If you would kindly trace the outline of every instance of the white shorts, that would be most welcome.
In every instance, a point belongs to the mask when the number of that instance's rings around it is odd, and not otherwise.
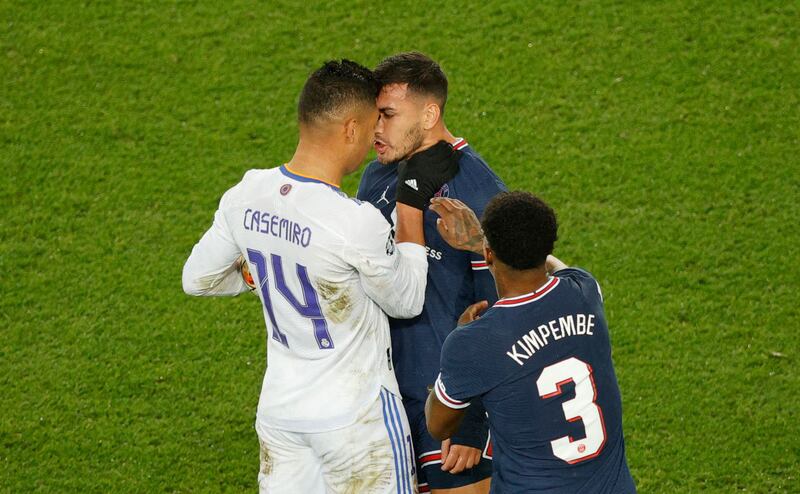
[[[363,494],[417,494],[416,475],[409,425],[400,398],[382,388],[380,395],[355,423],[342,429],[319,433],[292,432],[255,425],[260,443],[260,468],[258,478],[260,494],[328,494],[332,493]]]

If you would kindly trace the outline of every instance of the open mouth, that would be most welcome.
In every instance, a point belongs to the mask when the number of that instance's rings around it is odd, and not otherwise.
[[[379,140],[375,140],[374,143],[374,147],[376,151],[378,154],[382,154],[385,152],[388,147],[386,144]]]

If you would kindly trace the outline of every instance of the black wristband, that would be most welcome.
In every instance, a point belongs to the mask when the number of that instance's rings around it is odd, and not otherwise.
[[[415,154],[405,161],[400,162],[398,166],[398,180],[396,194],[396,201],[421,210],[425,210],[430,200],[438,190],[458,172],[458,164],[461,154],[445,141],[440,141],[427,149]]]

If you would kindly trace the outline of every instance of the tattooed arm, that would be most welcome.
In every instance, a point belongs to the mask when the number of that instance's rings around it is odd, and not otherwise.
[[[437,213],[440,217],[437,221],[437,229],[444,240],[454,248],[473,252],[479,255],[483,255],[484,236],[478,219],[472,210],[462,202],[456,199],[438,197],[431,200],[430,209]]]

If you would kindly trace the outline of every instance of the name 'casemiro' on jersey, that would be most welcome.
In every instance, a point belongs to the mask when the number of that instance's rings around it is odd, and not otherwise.
[[[352,61],[328,62],[307,79],[298,106],[300,137],[292,160],[276,168],[251,170],[222,196],[212,224],[193,249],[183,269],[183,289],[191,295],[234,295],[247,290],[241,270],[243,259],[259,297],[266,327],[268,359],[256,415],[256,430],[260,445],[259,488],[271,494],[351,492],[353,478],[361,478],[364,493],[411,493],[417,484],[409,428],[392,368],[388,316],[407,319],[421,313],[426,283],[427,263],[420,205],[443,185],[424,156],[401,172],[403,181],[416,180],[417,191],[407,192],[398,185],[396,237],[378,210],[371,205],[348,197],[338,188],[343,176],[359,169],[373,141],[378,112],[375,102],[378,87],[372,72]]]

